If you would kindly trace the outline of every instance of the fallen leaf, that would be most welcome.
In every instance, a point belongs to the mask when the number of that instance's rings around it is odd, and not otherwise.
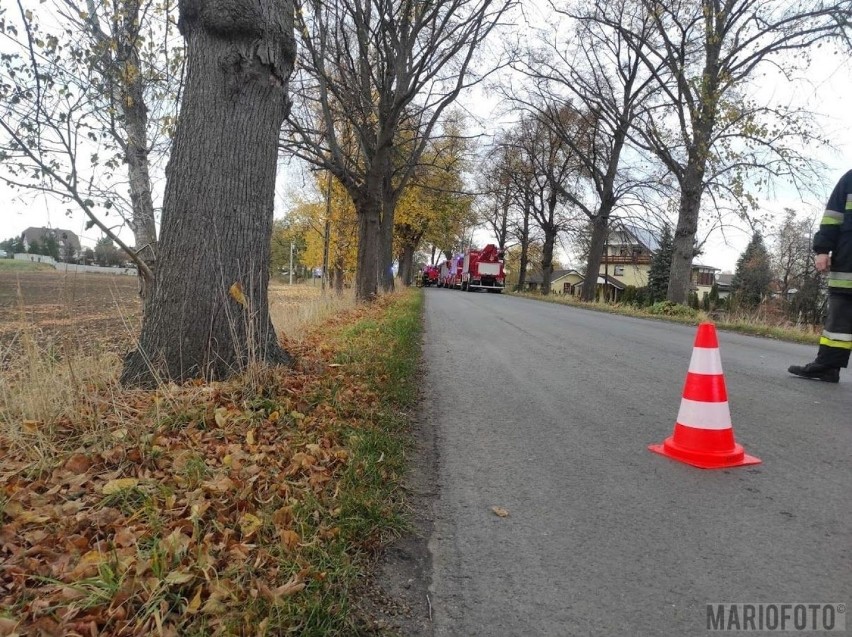
[[[123,490],[134,488],[139,484],[139,480],[135,478],[122,478],[108,481],[103,487],[102,492],[105,495],[109,495],[117,493]]]
[[[188,604],[185,610],[185,614],[192,614],[197,613],[201,606],[201,595],[203,586],[199,586],[194,595],[192,599]]]
[[[168,584],[178,584],[178,585],[187,583],[195,578],[193,574],[185,571],[181,571],[172,571],[166,576],[165,581]]]
[[[262,525],[262,520],[253,514],[245,513],[240,517],[239,522],[243,539],[247,539],[259,530]]]
[[[251,445],[256,445],[254,430],[249,430],[246,435],[246,444]]]
[[[223,407],[220,407],[215,410],[214,415],[215,421],[218,426],[222,427],[226,424],[227,420],[226,415],[227,417],[227,409]]]
[[[272,590],[273,597],[277,600],[288,597],[304,589],[306,584],[301,579],[298,574],[292,577],[288,582],[283,585]]]
[[[247,307],[247,301],[240,283],[236,282],[230,286],[229,291],[230,296],[243,307]]]
[[[268,417],[268,421],[275,422],[279,419],[280,415],[278,410],[271,412]]]
[[[497,506],[493,506],[491,510],[498,516],[502,518],[508,517],[510,514],[508,510],[502,507]]]
[[[298,544],[300,540],[300,536],[295,532],[291,530],[282,530],[280,533],[280,537],[283,543],[287,548],[292,549]]]
[[[69,458],[64,465],[66,469],[76,474],[83,474],[91,468],[92,464],[91,460],[85,455],[80,453],[76,453]]]

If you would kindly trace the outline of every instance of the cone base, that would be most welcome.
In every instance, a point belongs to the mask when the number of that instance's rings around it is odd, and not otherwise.
[[[676,444],[671,436],[661,444],[654,444],[647,446],[650,451],[693,466],[704,469],[715,469],[758,464],[762,462],[759,458],[745,454],[744,450],[741,445],[735,443],[733,449],[723,452],[716,452],[702,451],[685,448]]]

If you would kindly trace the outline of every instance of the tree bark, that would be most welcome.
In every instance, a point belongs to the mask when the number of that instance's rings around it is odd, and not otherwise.
[[[542,284],[541,295],[549,295],[550,291],[553,271],[553,267],[552,263],[554,246],[557,234],[554,228],[549,228],[545,230],[545,236],[542,253]]]
[[[684,178],[681,183],[681,193],[678,220],[673,240],[673,251],[667,296],[667,300],[681,304],[686,304],[691,282],[691,269],[694,252],[694,241],[697,230],[703,186],[704,161],[688,164]]]
[[[586,273],[581,290],[581,300],[590,302],[595,300],[597,288],[597,280],[608,231],[608,214],[606,217],[599,214],[594,217],[592,224],[592,233],[591,240],[586,267]]]
[[[268,261],[272,229],[278,135],[288,107],[287,84],[295,58],[292,3],[285,0],[232,0],[227,4],[212,0],[181,0],[179,27],[187,42],[187,78],[174,145],[168,167],[157,277],[150,307],[144,319],[138,348],[126,358],[122,378],[123,383],[150,386],[164,379],[181,381],[192,378],[222,379],[244,370],[251,363],[287,364],[292,360],[279,344],[268,311]]]
[[[155,273],[157,235],[148,159],[149,154],[147,133],[148,113],[144,97],[144,78],[138,53],[139,9],[139,0],[130,0],[122,13],[123,27],[120,32],[119,55],[121,64],[120,99],[125,122],[126,138],[124,152],[128,167],[129,186],[132,210],[131,228],[134,234],[135,248],[138,257],[147,265],[150,272]],[[154,282],[140,268],[139,273],[140,296],[142,300],[143,317],[151,302]]]
[[[529,239],[529,203],[524,212],[521,238],[521,250],[519,267],[520,269],[517,290],[522,292],[526,281],[526,271],[528,263]]]
[[[402,253],[400,257],[399,276],[402,285],[406,286],[410,286],[412,281],[412,275],[414,255],[415,249],[413,245],[405,244],[402,249]]]

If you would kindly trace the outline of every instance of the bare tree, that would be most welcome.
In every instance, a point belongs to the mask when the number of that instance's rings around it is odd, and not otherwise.
[[[555,131],[549,120],[535,115],[528,117],[522,117],[513,140],[521,154],[521,158],[532,178],[527,184],[531,217],[542,232],[543,238],[541,267],[542,277],[541,294],[549,294],[553,268],[553,253],[559,234],[567,229],[570,219],[564,203],[569,200],[569,192],[577,189],[580,173],[578,159],[571,146],[565,142],[564,137]],[[575,113],[565,108],[560,116],[571,120]],[[570,199],[576,198],[573,194]]]
[[[615,18],[603,22],[615,29],[640,58],[654,78],[658,104],[645,112],[634,127],[637,142],[657,155],[681,186],[668,300],[684,304],[689,287],[694,243],[703,196],[708,195],[718,207],[721,199],[735,202],[744,215],[754,203],[751,178],[758,173],[767,179],[785,178],[804,189],[819,179],[813,161],[805,158],[800,149],[823,142],[815,134],[812,116],[793,107],[771,106],[748,97],[749,88],[762,71],[771,69],[789,77],[798,64],[807,62],[808,50],[819,42],[848,33],[852,0],[815,0],[775,3],[756,0],[640,0],[655,22],[651,35]],[[604,17],[609,2],[595,0],[595,6]]]
[[[179,28],[187,43],[186,83],[168,169],[158,261],[159,268],[149,312],[144,317],[138,348],[126,358],[122,379],[126,383],[150,385],[165,377],[178,381],[194,377],[225,378],[256,362],[282,364],[292,360],[280,345],[269,316],[268,293],[270,240],[272,232],[279,134],[288,110],[288,81],[296,58],[292,3],[288,1],[246,0],[236,5],[204,0],[180,4]]]
[[[149,301],[155,261],[156,225],[150,174],[150,155],[153,145],[168,146],[168,137],[160,133],[173,112],[182,53],[171,41],[168,14],[150,2],[127,0],[107,6],[89,1],[85,10],[70,0],[59,0],[53,15],[64,24],[58,35],[41,27],[34,14],[19,4],[21,32],[10,22],[2,25],[17,47],[0,63],[0,92],[6,99],[0,111],[0,128],[5,134],[0,141],[0,154],[5,160],[0,178],[18,188],[48,193],[82,210],[93,224],[120,246],[139,267],[143,307]],[[112,212],[132,227],[136,244],[134,250],[119,240],[115,224],[105,218]],[[129,182],[130,201],[121,196],[118,185]],[[154,102],[157,113],[151,122],[148,104]]]
[[[482,80],[483,75],[472,73],[474,55],[515,0],[436,0],[427,4],[416,0],[296,0],[297,29],[302,38],[300,73],[293,87],[298,105],[289,118],[290,134],[281,145],[295,155],[331,171],[349,192],[357,211],[359,223],[356,295],[365,300],[375,296],[380,278],[384,288],[392,286],[391,266],[395,206],[445,109],[458,97],[462,90]],[[341,139],[341,129],[354,135],[357,144],[351,145]]]
[[[773,269],[778,280],[782,299],[786,306],[789,302],[789,294],[791,290],[800,288],[811,267],[812,255],[811,243],[814,232],[815,219],[797,219],[794,210],[787,208],[783,219],[774,234],[770,253]]]
[[[641,3],[634,0],[606,2],[605,10],[600,4],[581,5],[578,12],[568,8],[556,9],[555,15],[575,20],[573,39],[567,46],[559,37],[564,26],[556,23],[548,37],[543,37],[517,58],[514,66],[530,80],[524,91],[513,91],[513,99],[542,119],[574,154],[593,196],[586,196],[586,189],[565,192],[565,197],[590,220],[591,237],[586,252],[586,273],[598,273],[612,212],[620,206],[626,206],[649,190],[658,191],[664,186],[663,174],[646,168],[635,147],[629,148],[629,131],[636,118],[647,108],[654,87],[652,74],[645,69],[640,55],[624,42],[621,30],[611,27],[610,22],[627,25],[645,42],[654,24]],[[582,299],[594,300],[596,292],[596,276],[586,276],[582,289]]]
[[[487,227],[496,238],[499,251],[505,252],[511,235],[510,228],[511,218],[510,214],[514,202],[512,186],[511,157],[513,150],[511,146],[506,144],[498,137],[494,145],[487,150],[492,161],[483,161],[485,168],[480,176],[483,194],[480,198],[484,210],[480,216],[480,222]]]

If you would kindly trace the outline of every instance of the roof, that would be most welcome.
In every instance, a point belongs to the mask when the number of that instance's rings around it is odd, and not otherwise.
[[[560,269],[558,270],[554,270],[551,276],[551,282],[555,281],[560,278],[572,274],[576,274],[582,278],[582,275],[574,269]],[[543,282],[543,278],[542,273],[539,272],[534,274],[527,276],[525,280],[528,283],[537,283],[539,284]]]
[[[656,252],[660,247],[659,241],[654,231],[621,221],[618,221],[615,226],[623,229],[651,252]]]
[[[716,280],[717,286],[720,288],[726,287],[730,287],[735,274],[726,274],[725,273],[717,275]]]
[[[618,279],[610,275],[599,275],[597,278],[597,284],[600,285],[607,283],[613,287],[620,290],[625,290],[625,284]],[[581,274],[581,279],[584,280],[584,276],[583,278]]]
[[[58,243],[62,244],[69,243],[77,251],[81,251],[81,245],[79,239],[75,233],[69,230],[58,228],[49,228],[43,227],[39,228],[33,227],[29,227],[21,234],[21,239],[27,243],[31,243],[34,241],[42,242],[47,237],[53,237]]]

